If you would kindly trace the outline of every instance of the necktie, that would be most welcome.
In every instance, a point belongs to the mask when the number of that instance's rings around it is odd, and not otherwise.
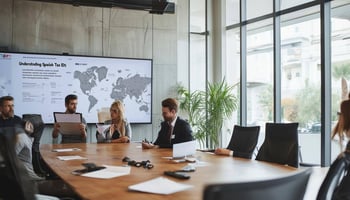
[[[171,141],[171,139],[173,127],[169,122],[168,127],[169,125],[168,133],[168,137],[170,143]]]

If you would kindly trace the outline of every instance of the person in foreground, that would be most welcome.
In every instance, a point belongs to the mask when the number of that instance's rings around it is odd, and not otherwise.
[[[349,138],[350,140],[350,99],[342,101],[342,102],[340,106],[340,111],[339,115],[338,120],[332,132],[332,139],[334,139],[337,135],[340,143],[341,151],[343,151],[344,142],[346,142]]]
[[[56,197],[36,193],[38,192],[36,186],[26,172],[27,172],[20,161],[17,156],[14,148],[18,139],[16,133],[14,133],[15,127],[2,127],[0,133],[0,164],[0,181],[2,186],[0,190],[0,199],[9,199],[38,200],[60,200]]]
[[[86,135],[87,137],[86,130],[86,122],[84,118],[82,118],[82,122],[80,125],[80,129],[79,127],[80,132],[76,134],[62,134],[60,131],[60,125],[59,123],[55,123],[54,126],[52,133],[52,137],[55,139],[56,138],[60,135],[58,134],[61,133],[62,137],[61,143],[81,143],[86,142]],[[78,102],[78,98],[76,95],[72,94],[65,96],[65,105],[66,109],[65,113],[72,114],[76,113],[77,106]]]
[[[24,184],[23,180],[29,183],[24,187],[33,187],[38,190],[39,194],[35,194],[35,199],[44,199],[48,200],[53,199],[59,199],[53,196],[65,195],[63,196],[74,196],[75,194],[72,189],[67,186],[62,180],[45,180],[45,177],[38,176],[35,172],[33,167],[32,158],[32,151],[33,139],[29,137],[34,132],[34,128],[32,124],[28,121],[23,120],[22,118],[14,114],[14,98],[10,96],[4,96],[0,98],[0,110],[1,114],[0,119],[0,133],[3,138],[1,138],[4,142],[2,149],[6,148],[5,151],[10,153],[12,156],[7,155],[8,159],[11,159],[14,163],[16,159],[19,163],[15,165],[19,165],[24,171],[20,176],[27,176],[26,178],[20,181]],[[18,172],[12,171],[16,174]],[[11,179],[13,177],[8,177]]]
[[[110,107],[110,112],[111,120],[105,123],[111,123],[111,125],[101,133],[97,132],[96,137],[98,142],[103,142],[122,143],[126,143],[130,141],[131,135],[131,129],[130,125],[126,120],[124,116],[124,107],[122,102],[118,100],[114,102],[113,102]]]
[[[193,140],[192,131],[190,124],[186,121],[177,116],[178,106],[178,102],[172,98],[168,98],[162,101],[162,115],[164,120],[161,124],[161,128],[159,132],[156,140],[153,144],[146,142],[142,142],[142,149],[161,148],[172,148],[173,144],[191,141]]]
[[[16,135],[15,152],[19,160],[23,165],[27,172],[31,180],[43,180],[44,178],[38,176],[34,171],[32,163],[32,140],[30,136],[33,132],[33,125],[29,121],[25,121],[20,117],[14,114],[14,98],[11,96],[4,96],[0,98],[0,110],[1,114],[0,121],[0,128],[7,128],[9,127],[14,128]]]

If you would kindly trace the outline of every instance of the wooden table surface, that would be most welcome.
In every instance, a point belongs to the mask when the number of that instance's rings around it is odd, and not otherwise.
[[[140,143],[116,144],[109,143],[107,144],[47,144],[41,145],[41,153],[44,160],[51,168],[55,172],[67,183],[84,199],[121,199],[125,200],[162,199],[201,200],[204,186],[211,183],[240,182],[269,179],[289,175],[296,173],[299,169],[265,162],[246,159],[223,156],[219,156],[207,153],[197,152],[195,156],[201,163],[206,163],[207,165],[201,167],[197,166],[196,171],[188,174],[192,177],[188,180],[181,180],[166,176],[168,178],[179,183],[184,183],[194,186],[190,189],[168,195],[151,194],[132,191],[128,191],[128,186],[163,176],[163,172],[167,170],[179,170],[188,163],[175,163],[163,157],[169,157],[173,154],[171,149],[153,149],[143,150]],[[154,167],[153,169],[148,169],[132,167],[129,175],[122,176],[110,179],[99,179],[72,175],[72,171],[83,168],[82,163],[88,162],[92,162],[98,165],[107,165],[122,166],[126,164],[121,160],[126,156],[136,161],[150,160]],[[88,158],[87,160],[79,160],[61,161],[56,156],[66,156],[69,155],[77,155]],[[54,152],[51,150],[60,148],[78,148],[82,151],[64,152]]]

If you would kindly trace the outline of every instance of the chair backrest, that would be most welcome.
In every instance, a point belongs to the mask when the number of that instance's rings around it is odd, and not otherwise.
[[[285,176],[280,178],[250,182],[236,183],[214,184],[206,186],[204,190],[203,199],[206,200],[229,200],[233,199],[252,200],[302,200],[304,196],[309,177],[312,171],[312,168],[306,168],[306,169],[288,176]]]
[[[257,160],[277,163],[284,164],[295,167],[299,167],[298,152],[299,145],[298,142],[298,123],[266,123],[265,134],[265,139],[257,154],[256,159]]]
[[[32,162],[34,171],[39,174],[47,174],[46,170],[45,169],[46,167],[42,160],[42,158],[40,152],[40,142],[45,126],[44,122],[43,122],[41,114],[23,114],[22,116],[23,120],[29,121],[33,124],[34,130],[31,136],[34,138],[32,146]]]
[[[15,152],[16,132],[14,128],[6,127],[8,128],[0,128],[0,186],[0,199],[15,199],[24,200],[35,199],[34,193],[36,189],[33,183],[29,179],[29,177],[23,165],[19,161]]]
[[[248,127],[235,125],[233,131],[230,142],[227,148],[233,151],[233,156],[246,158],[251,159],[253,153],[257,144],[258,138],[259,136],[260,126],[254,126]]]
[[[97,114],[98,114],[98,121],[99,123],[103,123],[108,120],[111,120],[109,107],[104,107],[100,109]]]
[[[350,182],[350,141],[349,141],[347,145],[346,151],[342,153],[335,159],[331,165],[323,182],[322,183],[317,195],[317,200],[346,199],[350,199],[350,190],[349,192]],[[347,195],[346,196],[341,195]]]
[[[45,127],[45,125],[40,114],[23,114],[22,116],[23,120],[29,121],[33,124],[34,130],[32,134],[33,139],[34,137],[33,146],[33,151],[39,152],[40,141],[43,131]]]

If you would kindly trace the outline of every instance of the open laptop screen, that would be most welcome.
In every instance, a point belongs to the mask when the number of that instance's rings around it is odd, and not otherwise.
[[[194,155],[196,150],[196,141],[188,141],[190,142],[186,142],[175,144],[173,146],[173,159],[176,158],[183,158],[187,156]]]

